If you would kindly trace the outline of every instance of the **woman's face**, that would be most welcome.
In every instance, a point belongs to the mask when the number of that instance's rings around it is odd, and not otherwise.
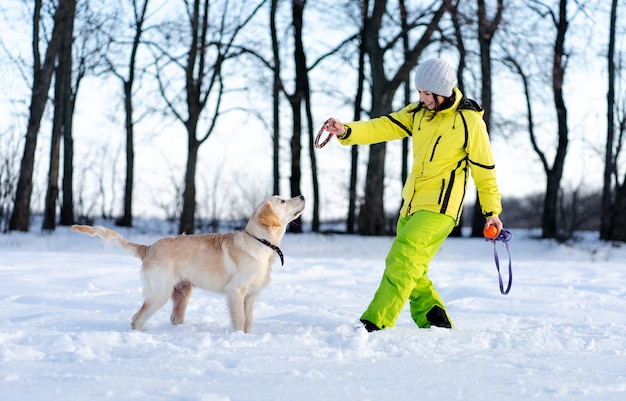
[[[435,96],[437,98],[438,102],[438,104],[440,104],[444,101],[444,97],[439,95],[434,94],[430,92],[418,89],[419,97],[420,97],[420,101],[424,103],[429,110],[434,110],[436,106],[435,100]]]

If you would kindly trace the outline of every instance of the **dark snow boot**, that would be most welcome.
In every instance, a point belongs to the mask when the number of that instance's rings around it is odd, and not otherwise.
[[[371,322],[367,320],[363,320],[362,318],[361,323],[363,323],[363,327],[369,332],[379,331],[381,329]]]
[[[430,322],[431,326],[435,326],[445,328],[450,328],[452,327],[451,323],[448,318],[445,311],[436,304],[426,315],[427,320]]]

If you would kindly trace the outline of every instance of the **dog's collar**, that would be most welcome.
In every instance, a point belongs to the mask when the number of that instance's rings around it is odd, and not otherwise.
[[[276,252],[279,256],[281,261],[281,265],[284,265],[284,257],[282,252],[278,246],[274,245],[268,241],[264,239],[259,238],[253,235],[246,231],[246,233],[258,241],[267,246]]]

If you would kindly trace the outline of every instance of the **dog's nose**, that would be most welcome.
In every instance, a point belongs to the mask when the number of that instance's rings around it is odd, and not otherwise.
[[[306,200],[305,199],[303,195],[301,195],[298,197],[302,200]]]

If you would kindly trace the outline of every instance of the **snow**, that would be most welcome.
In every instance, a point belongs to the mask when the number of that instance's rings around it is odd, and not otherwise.
[[[193,293],[185,325],[170,326],[168,306],[159,311],[140,332],[130,330],[129,321],[142,302],[138,260],[118,249],[105,249],[99,240],[60,228],[50,236],[37,233],[0,234],[0,393],[5,400],[201,400],[205,401],[322,400],[626,400],[626,246],[596,241],[593,234],[569,244],[533,239],[530,232],[512,230],[513,286],[508,296],[500,295],[491,244],[481,239],[448,238],[429,270],[455,324],[454,329],[417,329],[405,308],[394,328],[369,334],[356,323],[377,288],[392,238],[288,233],[280,247],[285,255],[285,266],[275,261],[271,283],[258,299],[252,334],[232,332],[223,296],[199,290]],[[134,242],[151,243],[161,236],[154,231],[137,228],[117,230]],[[501,264],[506,265],[506,251],[498,245]]]

